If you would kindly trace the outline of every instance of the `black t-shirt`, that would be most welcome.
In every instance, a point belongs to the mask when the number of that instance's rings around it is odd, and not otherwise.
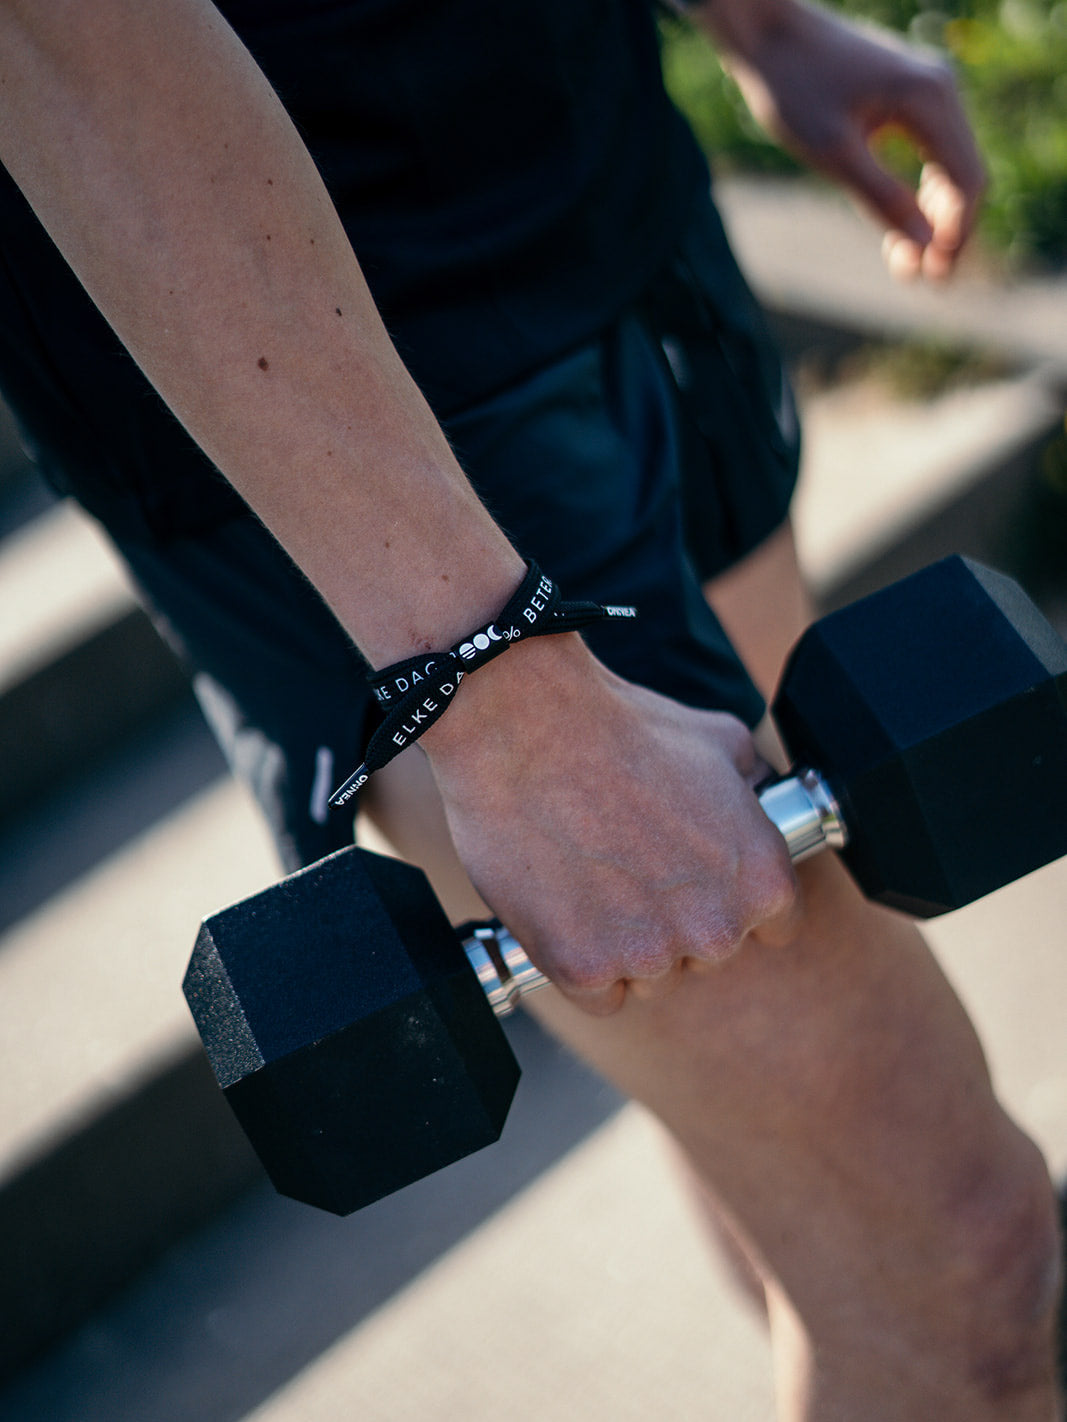
[[[634,294],[663,256],[697,182],[705,182],[701,159],[662,91],[656,35],[649,0],[531,0],[519,5],[492,0],[319,0],[225,0],[221,7],[250,44],[307,139],[391,330],[428,397],[442,412],[512,378],[597,329]]]
[[[591,336],[633,299],[662,263],[707,172],[696,146],[663,92],[651,0],[529,0],[518,6],[494,0],[221,0],[220,7],[272,81],[322,172],[387,326],[417,382],[442,418],[515,380]],[[105,517],[132,484],[155,531],[181,530],[214,520],[231,500],[225,485],[179,446],[174,428],[62,265],[8,182],[0,190],[0,383],[52,474]],[[39,408],[47,395],[57,407],[48,419]]]

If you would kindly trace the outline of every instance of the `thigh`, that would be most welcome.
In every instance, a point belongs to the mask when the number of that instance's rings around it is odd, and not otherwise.
[[[623,1009],[607,1019],[586,1016],[550,988],[529,998],[528,1010],[603,1075],[658,1116],[679,1144],[734,1234],[765,1277],[778,1335],[791,1324],[821,1358],[838,1357],[893,1398],[902,1368],[922,1363],[936,1374],[925,1399],[963,1396],[968,1347],[981,1328],[966,1303],[1008,1294],[1032,1317],[1047,1317],[1050,1299],[1042,1241],[1051,1238],[1051,1194],[1037,1154],[998,1107],[978,1041],[964,1011],[913,924],[863,900],[834,856],[825,854],[797,870],[804,912],[788,947],[746,946],[724,965],[680,972],[675,992],[651,1001],[629,994]],[[787,525],[707,586],[739,653],[766,688],[809,614]],[[402,756],[369,788],[402,853],[424,864],[456,918],[478,912],[434,799],[431,777],[417,749]],[[888,1415],[930,1415],[917,1405]]]
[[[787,520],[748,556],[704,584],[704,594],[764,698],[771,699],[787,655],[815,614],[814,604],[800,574],[792,524]]]
[[[995,1102],[979,1044],[956,998],[913,926],[861,901],[837,862],[827,857],[801,867],[805,920],[792,944],[771,950],[750,944],[720,969],[684,973],[674,994],[651,1003],[630,995],[616,1017],[586,1017],[550,989],[530,999],[529,1008],[544,1025],[622,1090],[651,1109],[672,1134],[768,1286],[771,1303],[799,1318],[818,1347],[851,1350],[860,1345],[873,1378],[893,1361],[878,1350],[936,1356],[960,1349],[960,1293],[980,1292],[995,1276],[969,1271],[997,1200],[1012,1231],[1021,1220],[1018,1256],[999,1251],[1005,1281],[1024,1296],[1033,1254],[1025,1243],[1028,1218],[1037,1231],[1050,1210],[1034,1153]]]

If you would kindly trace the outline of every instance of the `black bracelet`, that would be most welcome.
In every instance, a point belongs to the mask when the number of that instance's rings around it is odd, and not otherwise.
[[[463,677],[485,665],[516,642],[530,637],[568,632],[605,618],[633,618],[637,609],[627,606],[604,606],[591,602],[563,602],[557,585],[529,561],[526,576],[497,619],[469,635],[447,651],[418,655],[374,673],[368,679],[383,718],[369,740],[364,762],[330,797],[331,806],[341,807],[353,798],[372,775],[436,722],[450,704]]]

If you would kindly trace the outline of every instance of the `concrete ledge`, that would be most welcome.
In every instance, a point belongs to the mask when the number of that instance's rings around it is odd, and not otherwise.
[[[996,352],[1007,361],[1026,366],[1048,366],[1067,378],[1067,275],[1012,280],[993,276],[975,259],[969,260],[954,280],[940,288],[920,282],[904,286],[890,279],[881,260],[879,228],[838,194],[810,181],[730,176],[716,182],[716,197],[733,241],[755,290],[770,310],[888,339],[924,337]]]
[[[0,829],[97,757],[121,744],[132,732],[190,695],[187,677],[137,605],[121,564],[95,525],[70,504],[56,504],[0,545],[0,761],[5,768],[0,796]]]
[[[5,538],[0,546],[0,688],[6,688],[26,679],[42,665],[84,639],[90,633],[113,622],[136,606],[136,598],[122,564],[97,525],[68,500],[54,503],[33,520]]]
[[[1038,372],[953,391],[930,401],[894,401],[872,382],[830,389],[808,402],[804,412],[806,447],[803,475],[794,510],[802,567],[823,607],[837,606],[950,552],[961,552],[995,565],[1019,578],[1035,597],[1053,597],[1061,557],[1049,558],[1049,542],[1067,536],[1067,497],[1058,509],[1041,470],[1043,454],[1064,428],[1064,402],[1057,388]]]
[[[203,1053],[191,1045],[188,1051],[157,1066],[147,1078],[126,1080],[118,1098],[91,1102],[95,1114],[42,1147],[41,1154],[0,1186],[0,1255],[5,1261],[0,1289],[0,1380],[6,1379],[93,1312],[183,1233],[208,1221],[263,1174],[218,1089]]]
[[[143,612],[133,608],[87,634],[20,681],[0,693],[0,762],[5,766],[0,804],[0,829],[10,825],[38,801],[167,710],[192,699],[188,679]]]
[[[14,1369],[79,1319],[190,1225],[205,1218],[254,1177],[256,1168],[203,1061],[179,985],[202,916],[269,883],[279,872],[265,832],[245,793],[228,781],[200,794],[0,936],[0,1027],[5,1045],[5,1070],[0,1076],[0,1243],[6,1263],[0,1277],[0,1367]]]

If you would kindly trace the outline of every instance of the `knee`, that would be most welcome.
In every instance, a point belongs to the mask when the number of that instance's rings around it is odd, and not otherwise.
[[[962,1339],[963,1365],[976,1392],[993,1403],[1054,1387],[1056,1368],[1056,1328],[1061,1287],[1063,1253],[1058,1208],[1043,1160],[1030,1142],[1020,1138],[997,1171],[967,1185],[958,1201],[952,1235],[959,1254],[955,1282],[965,1304],[959,1316],[965,1321]]]

